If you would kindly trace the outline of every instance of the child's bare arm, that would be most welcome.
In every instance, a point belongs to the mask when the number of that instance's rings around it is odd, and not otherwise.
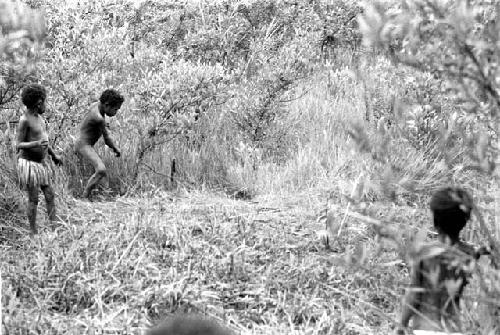
[[[51,156],[53,160],[57,165],[61,165],[62,164],[62,160],[60,156],[56,154],[52,147],[50,145],[48,148],[48,152],[50,156]]]
[[[52,157],[57,156],[55,152],[51,146],[49,146],[48,149],[48,154]]]
[[[463,241],[459,241],[457,244],[460,250],[477,260],[482,256],[487,255],[491,255],[491,248],[484,246],[479,247]]]
[[[407,291],[403,299],[399,327],[396,334],[405,334],[404,329],[408,327],[409,323],[415,312],[418,308],[418,302],[416,289],[418,289],[421,283],[419,281],[418,270],[414,267],[411,271],[411,281],[409,291]]]
[[[405,328],[408,327],[410,321],[414,313],[414,311],[416,307],[416,294],[410,287],[410,291],[407,292],[403,300],[400,321],[400,325]]]
[[[105,124],[104,119],[103,122],[101,124],[101,129],[105,144],[109,147],[115,152],[118,157],[120,156],[120,152],[116,146],[115,146],[114,142],[111,138],[109,134],[108,130]]]
[[[42,146],[44,140],[28,141],[26,141],[27,134],[28,128],[28,122],[26,119],[22,118],[19,122],[19,124],[17,132],[17,149],[27,149],[34,148]]]

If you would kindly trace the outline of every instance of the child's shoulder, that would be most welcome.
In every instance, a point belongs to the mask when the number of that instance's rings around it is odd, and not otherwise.
[[[470,277],[475,267],[474,257],[468,252],[471,250],[460,245],[449,246],[437,243],[432,243],[422,247],[430,249],[425,253],[428,257],[420,258],[420,266],[422,271],[431,272],[440,269],[440,271],[444,277],[462,278],[464,279]]]
[[[31,117],[30,116],[28,113],[24,112],[25,113],[22,113],[19,119],[18,124],[21,125],[26,125],[30,123],[34,122],[33,118]]]
[[[457,249],[461,252],[466,254],[467,255],[475,258],[477,253],[477,247],[469,243],[461,241],[459,241],[456,245],[456,249]]]
[[[93,122],[100,122],[104,121],[104,120],[103,116],[99,113],[98,109],[94,108],[91,108],[89,112],[87,114],[85,118],[88,120],[90,120]]]
[[[424,265],[432,266],[438,264],[453,266],[460,264],[469,264],[474,258],[474,247],[466,243],[461,243],[451,246],[445,244],[437,241],[433,242],[421,243],[416,247],[411,256],[413,263],[420,263]]]

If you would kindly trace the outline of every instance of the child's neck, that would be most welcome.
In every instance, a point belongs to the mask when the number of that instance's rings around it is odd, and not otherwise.
[[[99,102],[98,106],[98,110],[102,117],[105,117],[104,109],[101,103]]]
[[[439,234],[438,237],[439,241],[445,244],[449,245],[453,245],[459,242],[458,239],[453,239],[449,236],[445,234]]]
[[[38,117],[40,114],[39,115],[38,110],[34,109],[29,109],[28,107],[27,112],[27,113],[33,116],[34,116]]]

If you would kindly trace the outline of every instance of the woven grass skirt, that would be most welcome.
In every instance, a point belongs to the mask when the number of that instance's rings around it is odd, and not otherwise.
[[[32,161],[22,158],[18,158],[17,163],[17,169],[18,179],[21,187],[26,188],[45,186],[49,185],[50,183],[51,172],[45,161],[40,162],[36,162]]]

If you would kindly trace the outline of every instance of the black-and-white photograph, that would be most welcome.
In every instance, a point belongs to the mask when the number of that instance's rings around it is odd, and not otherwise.
[[[0,0],[0,335],[500,335],[500,1],[491,0]]]

